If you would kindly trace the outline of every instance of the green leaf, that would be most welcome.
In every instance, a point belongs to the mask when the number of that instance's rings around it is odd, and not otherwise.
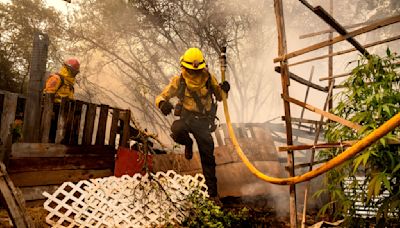
[[[393,168],[392,174],[395,174],[400,168],[400,163],[398,164],[397,165],[394,169]]]

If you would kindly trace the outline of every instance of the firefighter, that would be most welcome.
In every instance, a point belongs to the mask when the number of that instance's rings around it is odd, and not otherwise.
[[[181,70],[180,74],[173,77],[169,85],[165,87],[161,94],[156,97],[156,105],[166,117],[172,112],[173,106],[169,100],[173,97],[178,97],[179,100],[175,106],[174,115],[181,117],[172,123],[171,129],[172,133],[171,136],[177,143],[185,146],[185,158],[189,160],[193,157],[193,141],[190,135],[191,133],[197,143],[203,171],[208,188],[208,192],[210,197],[219,201],[217,189],[217,180],[215,172],[214,142],[211,133],[215,130],[216,126],[215,122],[217,106],[216,101],[221,101],[223,93],[227,94],[230,89],[230,84],[226,81],[219,84],[216,78],[208,70],[202,52],[197,48],[189,48],[180,59]]]
[[[74,85],[76,76],[79,72],[80,68],[80,64],[78,60],[74,58],[70,58],[65,61],[59,72],[51,74],[47,80],[45,85],[44,92],[46,94],[55,94],[55,98],[54,103],[60,103],[62,98],[66,97],[70,99],[74,99]]]
[[[54,94],[53,117],[51,121],[49,140],[51,142],[55,142],[55,138],[60,104],[62,98],[74,99],[74,85],[76,77],[80,70],[80,64],[78,60],[74,58],[69,59],[65,60],[59,72],[51,74],[46,81],[45,86],[43,93],[46,94]]]

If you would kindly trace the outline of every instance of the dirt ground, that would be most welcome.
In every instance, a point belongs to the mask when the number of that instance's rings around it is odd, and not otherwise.
[[[250,202],[248,201],[244,202],[238,198],[224,198],[220,200],[224,203],[223,209],[236,211],[246,206],[249,210],[249,223],[251,227],[264,227],[285,228],[290,227],[288,213],[283,213],[277,214],[273,206],[262,202],[266,201],[254,201]],[[48,213],[41,205],[28,205],[26,209],[28,214],[33,221],[35,227],[42,228],[46,228],[51,227],[45,222],[45,218]],[[4,209],[0,209],[0,227],[9,228],[13,227],[10,219],[6,210]],[[316,212],[311,212],[311,214],[307,216],[307,225],[311,225],[317,222],[316,216]],[[302,215],[298,215],[300,219]]]

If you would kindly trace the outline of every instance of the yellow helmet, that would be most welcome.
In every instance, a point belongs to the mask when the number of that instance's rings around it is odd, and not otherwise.
[[[189,48],[180,59],[180,62],[183,67],[194,70],[199,70],[205,68],[206,64],[202,53],[200,49],[196,48]]]

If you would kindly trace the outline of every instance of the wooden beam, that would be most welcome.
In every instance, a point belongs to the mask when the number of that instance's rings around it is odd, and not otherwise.
[[[313,106],[300,101],[295,99],[291,97],[287,97],[283,96],[283,99],[300,106],[305,108],[311,111],[322,115],[327,118],[331,120],[339,123],[356,130],[358,131],[363,127],[355,123],[353,123],[347,120],[335,115],[328,112],[326,112]]]
[[[115,148],[111,146],[97,146],[93,145],[83,146],[85,145],[79,146],[68,146],[60,144],[46,143],[14,143],[12,146],[12,150],[11,159],[25,157],[39,157],[43,158],[50,157],[62,157],[85,156],[97,156],[100,154],[115,154]]]
[[[336,52],[329,54],[316,57],[300,61],[289,64],[288,66],[293,66],[301,64],[318,60],[331,57],[340,55],[352,52],[357,50],[354,48],[350,48],[352,49],[347,49],[345,50]],[[393,41],[400,39],[400,35],[392,37],[389,38],[374,42],[364,45],[365,48],[367,48]],[[322,81],[321,78],[320,81]]]
[[[316,14],[338,32],[341,36],[346,36],[348,33],[344,27],[339,23],[327,12],[320,6],[318,6],[314,8],[313,12]],[[368,51],[356,40],[352,37],[351,36],[346,38],[346,40],[356,48],[361,54],[365,56],[369,56],[370,55]]]
[[[337,43],[346,39],[349,37],[354,37],[361,34],[368,32],[396,23],[400,21],[400,15],[397,15],[392,17],[381,20],[378,21],[369,25],[353,31],[344,36],[340,35],[336,37],[331,40],[321,42],[301,49],[284,55],[281,55],[273,60],[275,63],[281,61],[286,60],[315,50]]]
[[[112,114],[112,119],[110,131],[109,141],[109,145],[110,145],[114,146],[116,143],[115,141],[118,129],[119,113],[120,110],[115,108],[114,108]]]
[[[328,88],[327,87],[323,87],[316,84],[310,82],[295,74],[291,72],[289,72],[289,76],[291,80],[292,79],[302,84],[310,87],[323,92],[328,92]],[[275,69],[276,72],[281,73],[281,68],[280,66],[276,66]]]
[[[349,147],[353,145],[359,141],[357,140],[349,140],[351,141],[346,141],[331,143],[311,144],[297,145],[293,145],[281,146],[276,149],[280,152],[284,152],[289,150],[293,150],[294,151],[299,150],[318,149],[337,148],[344,148]],[[390,145],[399,145],[400,143],[400,139],[396,140],[392,139],[387,142]]]
[[[318,80],[322,81],[336,78],[344,77],[352,74],[352,72],[346,72],[348,73],[337,74],[339,75],[334,75],[331,77],[322,77]],[[393,63],[396,65],[400,65],[400,62],[395,62],[397,63]],[[337,88],[337,86],[333,87],[336,88]]]
[[[319,121],[317,120],[313,120],[301,118],[291,117],[292,122],[295,122],[300,123],[298,122],[304,123],[313,124],[315,125],[319,123]],[[285,116],[283,116],[280,118],[284,121],[285,120]],[[324,123],[325,125],[325,122]]]
[[[300,34],[299,39],[302,39],[311,37],[324,34],[329,33],[335,32],[335,30],[331,28],[332,29],[328,29],[320,31],[307,34],[301,35]],[[343,26],[344,28],[349,29],[358,27],[366,25],[369,25],[378,21],[379,20],[371,20],[366,22],[351,24],[352,25],[347,25]],[[384,19],[386,19],[385,17]],[[382,20],[381,18],[380,20]]]
[[[279,152],[284,152],[290,150],[297,151],[301,150],[316,149],[318,149],[335,148],[348,147],[353,145],[358,141],[342,141],[344,142],[330,143],[315,144],[296,145],[291,145],[277,147]]]
[[[274,7],[276,19],[278,38],[278,54],[281,56],[285,56],[287,53],[287,46],[284,17],[282,0],[274,0]],[[290,228],[297,228],[297,217],[296,194],[296,186],[293,184],[289,186],[290,196],[289,202],[290,212]],[[293,143],[292,125],[291,121],[290,102],[283,100],[284,106],[285,119],[286,133],[286,140],[288,145],[292,145]],[[285,96],[289,96],[289,70],[287,64],[288,64],[287,60],[280,60],[281,75],[282,93]],[[289,168],[289,176],[291,177],[295,176],[294,163],[294,156],[293,151],[288,151],[287,156],[287,160]]]
[[[322,159],[324,160],[315,161],[312,163],[304,163],[298,164],[294,166],[295,168],[296,169],[303,168],[316,165],[319,164],[324,163],[330,160],[328,159]],[[285,170],[289,169],[287,168],[289,167],[285,166]]]

